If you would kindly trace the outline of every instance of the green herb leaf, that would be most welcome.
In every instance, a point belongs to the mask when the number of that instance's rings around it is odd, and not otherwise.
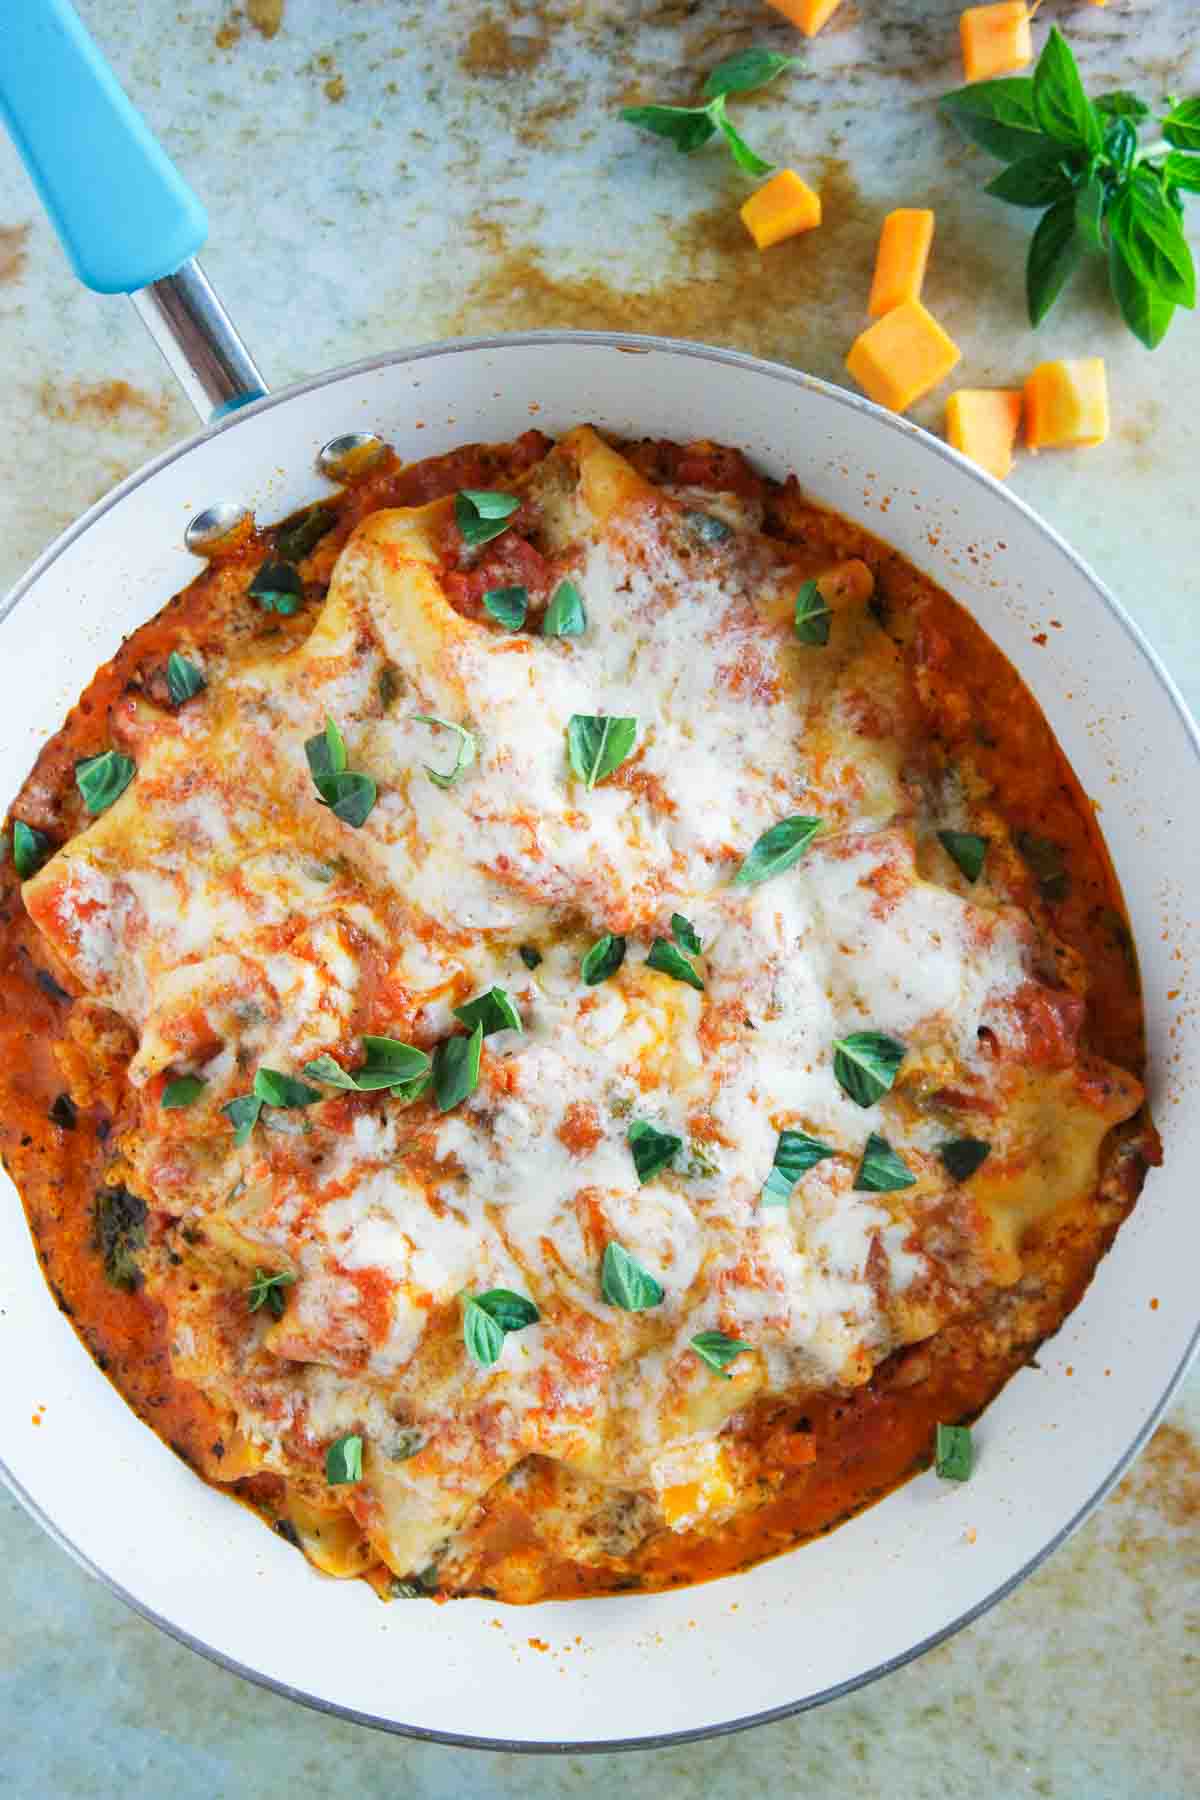
[[[1077,229],[1074,195],[1070,195],[1050,208],[1042,217],[1030,243],[1026,271],[1026,291],[1029,319],[1035,327],[1040,324],[1056,301],[1078,261],[1083,247],[1083,241]]]
[[[654,104],[621,108],[620,116],[624,121],[673,143],[678,151],[688,155],[703,146],[714,134],[717,128],[706,107],[694,108],[671,107]]]
[[[325,1463],[326,1480],[329,1485],[350,1485],[361,1481],[363,1472],[363,1438],[358,1434],[351,1433],[338,1437],[327,1449]]]
[[[75,777],[78,790],[89,813],[97,816],[107,810],[126,789],[136,773],[136,765],[133,759],[113,750],[109,750],[101,754],[85,759],[76,764]]]
[[[173,704],[179,706],[205,689],[207,683],[200,669],[177,651],[172,651],[168,657],[166,678],[169,696]]]
[[[1111,291],[1126,325],[1148,349],[1154,350],[1165,336],[1176,310],[1175,302],[1169,300],[1156,288],[1145,282],[1126,257],[1123,246],[1115,235],[1110,235],[1109,252],[1109,275]]]
[[[477,547],[490,541],[508,529],[509,522],[520,506],[520,498],[502,492],[483,490],[461,490],[454,498],[455,517],[463,543],[470,547]]]
[[[265,1306],[276,1320],[282,1318],[286,1304],[285,1289],[296,1282],[296,1275],[289,1271],[269,1272],[255,1267],[253,1280],[247,1292],[249,1312],[254,1312]]]
[[[677,912],[672,914],[670,922],[672,932],[676,940],[682,948],[695,955],[702,954],[702,942],[691,922],[683,915]]]
[[[362,1067],[353,1073],[359,1092],[377,1091],[389,1088],[393,1090],[428,1076],[432,1068],[431,1058],[426,1052],[404,1042],[387,1037],[367,1034],[362,1039],[365,1059]]]
[[[823,820],[802,816],[794,816],[781,821],[761,835],[733,877],[733,885],[750,886],[783,873],[799,860],[822,827]]]
[[[816,581],[810,578],[801,587],[796,598],[794,616],[794,628],[797,639],[806,645],[823,646],[828,644],[830,635],[832,612],[822,595]]]
[[[263,610],[287,616],[297,613],[303,599],[303,584],[295,568],[286,562],[267,562],[262,565],[249,585],[248,592]]]
[[[597,985],[614,974],[624,961],[626,953],[626,938],[609,933],[600,938],[587,952],[581,961],[581,975],[585,984],[591,986]]]
[[[814,1166],[838,1153],[832,1148],[798,1129],[786,1129],[780,1132],[775,1150],[773,1166],[760,1192],[760,1204],[766,1207],[787,1205],[797,1182]]]
[[[987,1141],[966,1137],[942,1143],[938,1148],[942,1162],[953,1179],[960,1182],[969,1178],[982,1164],[990,1154],[991,1146]]]
[[[495,1289],[479,1295],[464,1297],[463,1326],[464,1343],[473,1361],[482,1368],[490,1367],[497,1361],[502,1351],[504,1337],[510,1332],[520,1330],[538,1321],[541,1316],[536,1306],[526,1297],[506,1289]]]
[[[336,514],[322,505],[316,504],[280,527],[275,546],[276,555],[285,562],[296,563],[308,556],[318,541],[330,531],[337,522]]]
[[[1169,184],[1190,192],[1200,193],[1200,156],[1173,151],[1165,159],[1162,169],[1164,180]]]
[[[1128,117],[1135,123],[1140,123],[1149,118],[1151,110],[1142,100],[1128,90],[1116,90],[1104,94],[1096,98],[1093,103],[1097,111],[1108,117]]]
[[[165,1110],[183,1109],[190,1106],[200,1097],[207,1085],[206,1080],[194,1075],[186,1075],[174,1079],[164,1086],[160,1100],[161,1107]]]
[[[253,1094],[265,1104],[285,1108],[303,1108],[318,1102],[322,1097],[319,1091],[296,1078],[272,1069],[260,1066],[256,1072],[253,1087]]]
[[[526,968],[531,971],[536,969],[543,960],[542,953],[534,946],[528,944],[519,946],[518,953]]]
[[[559,637],[582,635],[586,628],[586,616],[582,597],[576,585],[568,578],[559,583],[543,617],[542,634],[546,636]]]
[[[868,1030],[853,1033],[834,1043],[834,1074],[839,1084],[850,1099],[863,1108],[874,1104],[891,1089],[906,1053],[906,1047],[902,1042],[883,1033]]]
[[[418,1427],[411,1426],[400,1429],[385,1447],[385,1453],[389,1461],[397,1463],[409,1460],[420,1452],[425,1446],[428,1440],[426,1433]]]
[[[490,616],[511,631],[517,631],[524,625],[528,604],[528,590],[523,586],[516,585],[488,590],[483,596],[483,606]]]
[[[251,1094],[235,1098],[222,1106],[221,1110],[229,1119],[234,1128],[234,1145],[240,1147],[249,1140],[261,1114],[263,1102],[257,1095]]]
[[[482,1026],[477,1024],[469,1036],[453,1036],[438,1045],[433,1056],[432,1071],[434,1094],[439,1111],[446,1112],[469,1097],[478,1087],[483,1036]]]
[[[916,1179],[902,1158],[881,1135],[873,1133],[869,1136],[854,1183],[855,1191],[892,1192],[915,1185]]]
[[[1167,199],[1155,174],[1139,169],[1114,201],[1110,214],[1110,228],[1128,265],[1144,284],[1155,288],[1167,299],[1186,308],[1195,307],[1196,284],[1193,260],[1178,213]]]
[[[938,1476],[943,1479],[965,1482],[969,1479],[973,1471],[974,1453],[970,1427],[938,1423],[936,1430],[935,1468]]]
[[[1084,91],[1073,52],[1057,27],[1052,26],[1033,73],[1034,111],[1043,130],[1053,139],[1071,146],[1079,146],[1092,154],[1100,152],[1102,140],[1100,119]]]
[[[390,1089],[391,1097],[402,1104],[409,1104],[424,1095],[432,1086],[432,1067],[424,1073],[410,1080],[398,1083]]]
[[[1061,848],[1055,841],[1023,831],[1017,831],[1014,841],[1017,849],[1035,877],[1042,897],[1053,904],[1066,899],[1070,886],[1070,880]]]
[[[732,1379],[725,1367],[741,1353],[753,1349],[750,1344],[727,1336],[719,1330],[707,1330],[692,1336],[690,1346],[703,1363],[727,1379]]]
[[[974,884],[981,873],[989,845],[989,839],[975,834],[950,830],[942,830],[936,833],[941,844],[968,882]]]
[[[377,802],[378,792],[375,780],[363,774],[347,772],[323,778],[316,782],[321,803],[327,806],[336,817],[354,828],[360,828],[366,821]]]
[[[135,1291],[143,1281],[137,1253],[145,1246],[148,1208],[142,1199],[121,1185],[102,1189],[96,1198],[93,1219],[93,1245],[100,1253],[106,1278],[111,1285],[127,1292]]]
[[[481,1025],[485,1037],[504,1030],[523,1030],[523,1024],[519,1011],[505,990],[494,985],[490,990],[453,1009],[455,1016],[470,1030]]]
[[[1167,142],[1177,149],[1200,151],[1200,99],[1190,99],[1174,105],[1162,123],[1163,135]]]
[[[704,511],[693,510],[684,514],[684,522],[693,536],[706,545],[713,545],[726,541],[733,535],[732,528],[727,522],[715,515]]]
[[[1122,181],[1128,174],[1138,147],[1138,132],[1136,127],[1129,119],[1121,117],[1110,122],[1104,132],[1104,154],[1111,166],[1112,173]]]
[[[331,1055],[323,1054],[303,1066],[303,1073],[311,1079],[342,1090],[357,1091],[358,1085],[353,1075],[341,1067]]]
[[[327,715],[324,731],[305,741],[305,753],[311,775],[316,783],[345,772],[348,766],[347,750],[341,731],[332,718]]]
[[[635,1120],[630,1123],[627,1134],[639,1183],[646,1184],[671,1163],[683,1146],[683,1139],[662,1131],[645,1121]]]
[[[1010,77],[975,83],[945,95],[940,102],[941,108],[968,138],[994,156],[1007,161],[1016,160],[1036,151],[1050,148],[1035,110],[1033,80],[1028,77]]]
[[[19,820],[13,820],[12,853],[15,872],[23,880],[32,876],[48,859],[52,851],[52,845],[47,835]]]
[[[445,729],[457,735],[456,757],[452,768],[445,774],[427,764],[423,765],[429,780],[442,789],[447,789],[454,785],[474,762],[477,754],[477,742],[475,736],[464,727],[441,717],[428,715],[414,715],[414,722],[423,723],[432,727]]]
[[[676,980],[687,984],[700,991],[704,991],[705,983],[692,963],[675,944],[666,939],[659,937],[654,940],[646,960],[647,966]]]
[[[1104,212],[1107,202],[1107,191],[1103,180],[1094,173],[1075,193],[1075,213],[1077,229],[1084,242],[1093,249],[1104,249],[1102,226]]]
[[[567,726],[568,751],[571,767],[578,778],[584,781],[589,790],[611,773],[630,755],[636,744],[638,724],[636,718],[590,715],[572,715]]]
[[[632,1312],[652,1309],[663,1302],[665,1290],[659,1281],[652,1275],[616,1240],[610,1240],[604,1253],[601,1275],[601,1291],[605,1300],[619,1309]]]
[[[1073,192],[1083,170],[1084,162],[1082,156],[1070,157],[1059,147],[1018,159],[986,185],[985,192],[1008,203],[1022,207],[1045,208]]]
[[[719,96],[710,103],[710,112],[729,149],[736,165],[746,173],[756,176],[769,174],[774,166],[771,162],[762,158],[747,144],[726,114],[724,96]]]
[[[738,94],[756,90],[772,82],[787,68],[800,65],[802,59],[759,48],[749,48],[730,55],[715,66],[706,79],[703,90],[705,98],[711,100],[721,95]]]

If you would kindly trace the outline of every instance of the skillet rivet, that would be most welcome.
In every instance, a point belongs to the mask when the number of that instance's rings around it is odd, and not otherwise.
[[[320,472],[331,479],[336,479],[344,472],[345,466],[351,459],[359,466],[368,461],[383,448],[382,442],[374,433],[347,433],[329,440],[321,449],[317,458],[317,466]]]
[[[202,556],[250,516],[250,509],[240,502],[222,501],[205,508],[194,516],[185,530],[184,541],[188,550]]]

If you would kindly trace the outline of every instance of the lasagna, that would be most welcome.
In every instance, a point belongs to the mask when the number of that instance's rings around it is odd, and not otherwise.
[[[406,465],[388,450],[356,468],[334,498],[276,527],[233,532],[197,581],[121,647],[41,756],[10,813],[0,916],[0,1141],[57,1298],[132,1404],[201,1474],[254,1506],[326,1575],[367,1577],[382,1595],[486,1594],[512,1601],[661,1587],[735,1569],[822,1530],[929,1462],[936,1427],[970,1420],[1077,1301],[1158,1150],[1143,1104],[1137,962],[1094,818],[1028,692],[966,613],[885,546],[714,444],[611,443],[583,427]]]

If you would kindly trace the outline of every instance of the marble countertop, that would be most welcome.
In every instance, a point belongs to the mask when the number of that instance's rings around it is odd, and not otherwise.
[[[735,216],[747,184],[717,152],[684,159],[618,123],[617,102],[690,98],[689,75],[751,41],[795,52],[799,36],[753,0],[446,0],[436,11],[407,0],[81,0],[79,8],[214,219],[204,264],[274,385],[386,348],[457,334],[553,325],[661,331],[756,351],[837,381],[869,277],[880,215],[897,203],[935,206],[938,234],[925,299],[964,347],[963,384],[1007,385],[1044,356],[1103,353],[1109,365],[1115,430],[1100,451],[1022,459],[1011,483],[1106,576],[1200,710],[1200,508],[1200,324],[1182,314],[1160,351],[1149,356],[1114,321],[1099,270],[1080,270],[1070,298],[1035,337],[1025,326],[1020,272],[1030,217],[980,194],[991,168],[934,117],[930,99],[959,82],[955,0],[848,0],[780,88],[739,104],[743,127],[764,154],[797,167],[824,195],[822,231],[759,258]],[[140,1791],[181,1800],[354,1792],[360,1796],[605,1795],[619,1782],[679,1800],[714,1792],[923,1800],[969,1794],[1175,1800],[1200,1793],[1200,1381],[1195,1375],[1138,1465],[1074,1540],[1001,1606],[917,1663],[819,1712],[716,1743],[628,1756],[539,1761],[404,1743],[309,1713],[205,1663],[147,1626],[77,1568],[0,1492],[0,1789],[14,1800]],[[0,591],[86,506],[137,465],[194,429],[194,420],[126,303],[78,288],[8,144],[0,141],[0,362],[7,426],[0,438]],[[1046,1],[1043,11],[1070,35],[1092,87],[1200,93],[1200,20],[1193,0]],[[913,415],[937,429],[938,397]]]

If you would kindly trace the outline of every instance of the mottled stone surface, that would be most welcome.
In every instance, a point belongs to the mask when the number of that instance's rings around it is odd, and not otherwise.
[[[715,150],[686,160],[621,126],[613,108],[628,99],[688,100],[709,63],[751,40],[793,51],[799,40],[767,7],[738,0],[581,0],[485,7],[449,0],[435,10],[412,0],[83,1],[82,9],[141,105],[212,211],[207,267],[273,383],[390,347],[458,333],[554,325],[656,330],[755,350],[836,380],[862,313],[880,215],[896,204],[934,205],[939,225],[925,298],[964,347],[963,383],[1009,383],[1042,356],[1104,353],[1112,382],[1114,437],[1096,453],[1023,459],[1012,482],[1106,577],[1156,644],[1193,704],[1200,703],[1198,457],[1200,327],[1184,317],[1153,358],[1125,336],[1109,311],[1100,271],[1081,270],[1067,306],[1035,338],[1023,321],[1020,266],[1031,218],[979,193],[992,166],[937,121],[930,98],[959,81],[954,5],[947,0],[848,0],[792,76],[737,109],[747,137],[822,188],[827,218],[820,232],[759,257],[735,217],[747,185]],[[610,1795],[620,1784],[672,1800],[748,1795],[1184,1797],[1200,1792],[1200,1394],[1195,1378],[1139,1465],[1075,1540],[998,1609],[919,1663],[823,1711],[722,1742],[626,1757],[534,1761],[408,1744],[305,1712],[208,1665],[154,1631],[79,1572],[7,1498],[0,1498],[0,1791],[7,1795],[319,1796]],[[88,503],[194,423],[127,306],[78,290],[9,148],[0,143],[0,353],[6,429],[0,442],[0,588]],[[1071,36],[1094,86],[1200,92],[1200,23],[1193,0],[1114,0],[1105,10],[1054,0],[1045,8]],[[940,395],[915,414],[937,428]]]

